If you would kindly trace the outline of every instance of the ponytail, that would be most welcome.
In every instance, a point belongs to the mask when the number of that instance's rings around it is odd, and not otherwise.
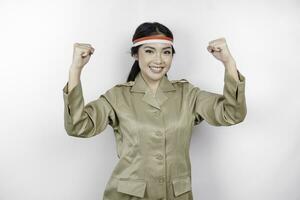
[[[134,81],[136,76],[140,71],[140,66],[139,68],[138,60],[135,60],[135,62],[133,64],[128,77],[127,80],[127,82],[132,81]]]

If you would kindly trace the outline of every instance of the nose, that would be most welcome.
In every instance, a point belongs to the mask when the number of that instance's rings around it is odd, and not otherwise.
[[[158,64],[162,64],[163,60],[162,59],[161,54],[156,54],[155,59],[155,63]]]

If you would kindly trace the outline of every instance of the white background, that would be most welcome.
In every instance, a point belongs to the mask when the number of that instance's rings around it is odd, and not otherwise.
[[[212,92],[222,93],[224,70],[222,63],[214,58],[206,49],[209,41],[224,36],[235,59],[239,70],[246,78],[246,92],[248,112],[245,122],[231,127],[212,127],[205,122],[195,127],[190,150],[192,165],[192,185],[195,200],[300,200],[300,157],[299,114],[300,108],[299,93],[300,73],[299,69],[300,19],[300,1],[284,0],[280,1],[268,0],[239,1],[193,0],[178,1],[170,0],[111,0],[25,1],[1,0],[0,5],[0,83],[1,89],[0,108],[1,112],[0,167],[0,200],[91,200],[102,199],[105,186],[117,161],[113,131],[110,126],[98,136],[87,139],[69,137],[63,127],[63,96],[62,89],[68,79],[68,72],[72,57],[73,42],[91,43],[96,50],[90,61],[84,69],[81,77],[85,101],[88,102],[97,98],[116,83],[125,82],[134,60],[129,53],[132,35],[139,24],[146,21],[157,21],[169,27],[174,35],[176,53],[168,75],[170,80],[185,78],[195,85]]]

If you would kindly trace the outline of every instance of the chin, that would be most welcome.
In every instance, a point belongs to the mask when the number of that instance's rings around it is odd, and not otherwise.
[[[162,72],[158,74],[154,74],[151,72],[150,72],[146,75],[149,75],[147,76],[153,80],[160,80],[164,75],[165,77],[166,72]]]

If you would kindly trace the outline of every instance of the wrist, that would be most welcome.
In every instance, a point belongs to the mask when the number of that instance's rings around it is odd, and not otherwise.
[[[230,59],[229,59],[223,62],[223,63],[226,68],[229,67],[235,67],[236,65],[236,63],[234,59],[232,58]]]
[[[78,79],[79,80],[81,76],[81,71],[83,70],[76,68],[70,68],[69,73],[69,80],[72,81],[76,80],[76,83]]]

